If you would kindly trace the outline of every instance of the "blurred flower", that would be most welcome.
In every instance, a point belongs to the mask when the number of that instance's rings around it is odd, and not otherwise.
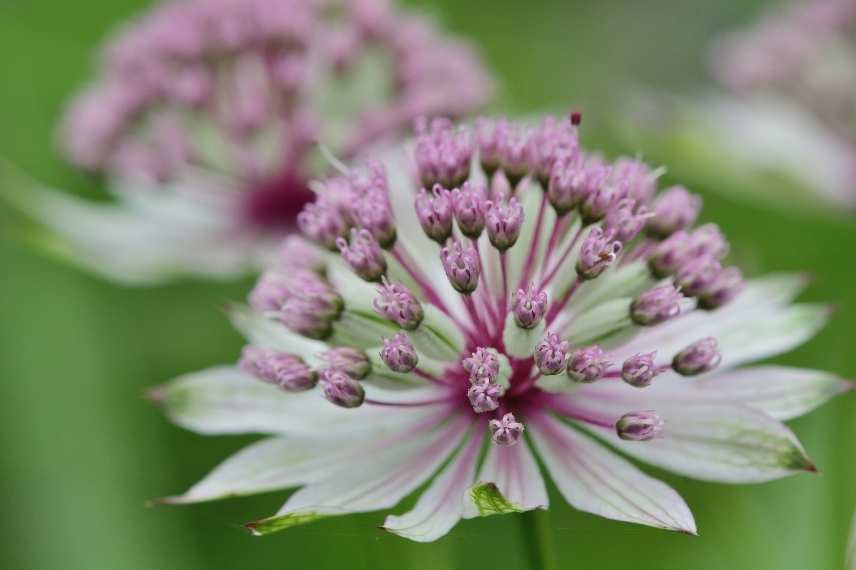
[[[491,80],[469,45],[447,36],[426,19],[395,8],[385,0],[188,0],[164,3],[124,27],[104,48],[96,80],[69,105],[60,133],[61,145],[72,164],[103,178],[118,204],[98,205],[43,191],[20,193],[12,198],[65,243],[82,262],[113,278],[134,282],[160,280],[178,273],[227,276],[257,267],[286,232],[293,231],[298,211],[315,197],[307,182],[328,170],[316,144],[319,140],[336,155],[349,158],[402,133],[422,114],[461,116],[484,104],[491,92]]]
[[[646,154],[670,164],[670,173],[691,183],[741,199],[760,200],[773,207],[827,213],[856,212],[856,71],[856,3],[852,0],[800,0],[771,8],[753,27],[720,37],[710,48],[711,70],[724,89],[684,98],[673,93],[630,90],[629,111],[642,124],[642,129],[626,129],[627,122],[616,124],[617,133],[629,149],[643,148]],[[667,206],[675,212],[663,222],[671,225],[686,215],[692,218],[694,206],[676,202]]]
[[[712,53],[714,71],[722,83],[739,97],[745,108],[724,106],[720,111],[731,116],[727,123],[736,127],[732,140],[756,146],[760,138],[773,144],[744,157],[762,167],[774,164],[778,170],[795,170],[796,179],[804,181],[824,199],[850,207],[856,207],[856,103],[853,96],[856,86],[856,3],[852,0],[805,0],[767,13],[754,27],[719,40]],[[739,142],[736,152],[742,153],[747,149]],[[788,160],[798,157],[799,164],[788,165]],[[782,137],[781,132],[790,129],[790,133]]]
[[[740,367],[784,352],[810,339],[827,321],[827,307],[790,303],[803,286],[800,278],[782,275],[729,284],[737,291],[709,310],[697,302],[707,293],[702,283],[682,297],[670,282],[702,252],[715,257],[720,267],[728,247],[714,225],[693,230],[666,210],[667,223],[618,247],[584,247],[585,235],[601,241],[613,207],[656,211],[657,173],[638,161],[630,170],[603,163],[606,174],[583,192],[613,196],[605,203],[604,221],[585,225],[580,208],[552,207],[545,183],[592,161],[577,144],[576,123],[549,120],[549,138],[536,126],[509,125],[515,138],[512,183],[504,171],[505,134],[491,144],[487,170],[474,166],[445,178],[485,187],[485,200],[502,205],[487,231],[467,239],[456,222],[444,244],[437,244],[436,224],[419,224],[426,195],[417,189],[437,183],[435,177],[412,170],[413,158],[399,147],[367,167],[382,193],[369,195],[379,212],[388,209],[396,237],[384,246],[381,284],[347,259],[328,254],[323,268],[312,271],[289,267],[302,259],[282,260],[262,277],[248,308],[234,308],[232,318],[253,349],[306,375],[305,365],[319,378],[320,389],[305,391],[305,381],[293,387],[259,367],[218,367],[181,377],[155,391],[171,419],[202,434],[266,432],[272,436],[237,453],[184,494],[164,501],[187,503],[301,486],[275,515],[246,525],[260,535],[328,516],[392,508],[413,491],[428,485],[410,512],[387,516],[382,528],[415,541],[432,541],[446,534],[460,519],[548,507],[548,497],[534,454],[538,454],[565,499],[579,509],[606,517],[689,533],[697,531],[693,517],[680,495],[594,440],[601,440],[645,462],[699,479],[737,483],[765,481],[816,469],[793,434],[780,422],[806,413],[851,385],[824,372],[767,365]],[[466,142],[465,154],[479,153],[472,130],[445,123],[437,137],[457,141],[428,165],[452,164]],[[337,212],[342,225],[372,231],[353,212],[368,190],[339,177],[323,185],[349,189],[351,196]],[[669,239],[675,262],[658,277],[649,259]],[[332,347],[362,366],[358,375],[330,369]],[[568,153],[544,176],[541,158]],[[526,149],[536,140],[540,153],[520,152],[516,145]],[[576,259],[587,254],[594,260],[580,265]]]

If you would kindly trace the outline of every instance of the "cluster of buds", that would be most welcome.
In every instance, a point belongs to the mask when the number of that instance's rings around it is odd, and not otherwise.
[[[582,151],[577,141],[576,123],[551,120],[531,129],[501,121],[478,121],[475,133],[445,120],[422,121],[414,153],[418,186],[413,205],[423,241],[436,250],[449,290],[441,292],[398,234],[414,232],[397,224],[384,167],[376,162],[326,181],[319,198],[298,216],[304,235],[325,249],[338,249],[342,261],[357,277],[378,287],[372,306],[377,315],[402,331],[381,340],[380,360],[394,373],[432,376],[416,369],[421,358],[413,340],[433,335],[427,304],[457,328],[463,341],[459,361],[434,383],[452,387],[460,380],[471,413],[496,415],[489,425],[493,440],[503,446],[518,441],[523,428],[509,408],[538,392],[540,378],[566,375],[566,381],[583,385],[618,378],[634,388],[645,388],[668,369],[685,376],[711,371],[721,359],[714,339],[699,340],[664,362],[656,362],[657,347],[617,361],[599,344],[574,345],[565,335],[575,324],[567,312],[579,287],[597,288],[601,277],[626,261],[649,267],[656,285],[638,296],[627,309],[629,322],[652,328],[680,316],[688,298],[696,298],[698,307],[712,310],[730,301],[743,287],[740,272],[720,265],[729,247],[715,225],[692,229],[701,201],[681,187],[671,187],[657,197],[657,172],[636,159],[620,159],[611,165]],[[281,276],[263,276],[250,299],[262,309],[291,313],[278,318],[293,331],[314,338],[327,338],[343,305],[320,275],[304,269],[286,280],[303,279],[303,293],[281,288]],[[356,387],[344,379],[360,380],[364,362],[350,352],[328,361],[337,373],[318,372],[325,395],[333,403],[356,402]],[[533,234],[523,234],[525,188],[540,188],[541,211]],[[636,416],[627,416],[618,430],[625,439],[643,440],[660,428],[655,420],[643,430]],[[509,290],[509,260],[523,235],[530,235],[515,275],[515,289]],[[547,205],[554,207],[554,229],[538,244]],[[466,312],[459,314],[443,300],[457,293]],[[502,362],[509,362],[509,373],[500,372]],[[404,273],[409,279],[391,279]]]
[[[497,354],[486,348],[480,347],[461,362],[468,376],[470,386],[467,392],[467,396],[474,411],[478,413],[492,412],[499,407],[499,400],[504,393],[504,388],[497,383],[500,370],[500,364]]]

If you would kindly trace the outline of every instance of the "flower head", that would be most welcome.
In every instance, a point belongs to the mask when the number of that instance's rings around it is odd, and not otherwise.
[[[171,418],[201,432],[262,432],[274,434],[174,501],[185,502],[301,485],[277,514],[248,525],[259,535],[328,515],[390,508],[427,483],[428,487],[411,512],[386,518],[384,529],[421,542],[438,539],[462,517],[496,512],[496,504],[523,510],[547,506],[545,487],[534,454],[538,455],[563,496],[577,508],[612,518],[694,533],[693,517],[678,494],[589,437],[598,438],[643,461],[697,478],[733,482],[765,481],[814,467],[782,421],[805,412],[848,387],[842,380],[820,372],[775,366],[739,367],[786,351],[816,332],[827,316],[824,307],[790,304],[800,281],[783,275],[744,282],[738,273],[724,270],[702,288],[691,263],[707,255],[721,264],[725,242],[716,227],[675,229],[663,242],[659,232],[647,232],[622,242],[603,229],[615,208],[626,209],[626,200],[657,215],[656,175],[635,160],[604,166],[618,200],[609,203],[600,222],[589,222],[583,201],[560,215],[547,207],[552,199],[541,187],[541,169],[549,161],[554,172],[590,161],[581,147],[575,160],[561,160],[559,149],[541,149],[535,162],[509,160],[508,149],[477,129],[473,153],[489,153],[433,175],[484,186],[496,201],[486,210],[486,233],[465,237],[456,218],[449,237],[440,245],[417,224],[416,189],[423,187],[426,169],[410,179],[412,187],[387,190],[396,239],[384,252],[388,268],[379,285],[350,260],[326,254],[324,267],[264,274],[251,297],[253,307],[232,316],[254,347],[270,348],[291,368],[317,373],[319,388],[288,394],[254,367],[220,368],[183,378],[161,390]],[[386,169],[403,168],[396,180],[406,180],[413,159],[404,148],[384,162]],[[428,165],[454,165],[459,148],[452,144],[436,148]],[[677,276],[699,296],[684,300],[672,281]],[[346,201],[339,212],[357,228],[370,221],[353,216]],[[527,149],[533,131],[507,124]],[[258,480],[257,461],[273,476]],[[443,123],[458,137],[474,133]],[[524,219],[523,211],[540,211],[540,219]],[[511,198],[507,167],[517,181]],[[563,139],[540,134],[540,145]]]
[[[325,172],[325,162],[339,163],[331,154],[348,158],[407,132],[417,118],[426,115],[462,116],[481,106],[491,96],[491,80],[470,46],[446,35],[426,20],[382,0],[188,0],[163,3],[126,25],[106,46],[96,78],[69,106],[61,128],[60,141],[68,159],[78,168],[104,176],[117,200],[115,208],[67,206],[66,211],[40,220],[72,243],[72,251],[88,264],[114,277],[135,281],[162,279],[180,272],[219,276],[244,272],[262,265],[283,235],[295,231],[296,217],[306,203],[313,201],[319,188],[309,188],[309,181]],[[331,248],[348,232],[321,208],[303,217],[302,230],[325,235],[324,246]],[[365,69],[372,69],[374,93],[365,93]],[[454,163],[451,174],[462,171],[462,163]],[[371,205],[356,215],[373,215]],[[433,165],[445,172],[449,165]]]

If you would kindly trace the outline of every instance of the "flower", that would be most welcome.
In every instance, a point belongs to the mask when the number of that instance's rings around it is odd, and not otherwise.
[[[856,209],[856,167],[856,119],[852,104],[852,94],[856,86],[856,49],[851,39],[856,27],[856,4],[850,0],[805,0],[769,10],[751,27],[727,34],[714,43],[711,53],[712,71],[732,96],[708,106],[712,130],[719,132],[738,162],[760,170],[784,173],[797,182],[807,204]],[[769,197],[785,203],[779,191]]]
[[[491,94],[491,81],[470,45],[447,36],[426,19],[395,7],[385,0],[188,0],[163,3],[125,26],[104,48],[97,77],[69,106],[60,129],[60,143],[71,164],[104,180],[116,203],[109,205],[91,203],[43,189],[26,179],[27,193],[7,197],[51,232],[78,261],[110,277],[129,282],[158,281],[181,274],[230,276],[263,266],[285,234],[294,231],[298,212],[316,197],[307,181],[324,173],[327,162],[338,163],[329,151],[346,158],[404,133],[420,115],[462,116],[482,105]],[[307,216],[316,233],[329,235],[334,248],[338,231],[322,206]]]
[[[827,307],[791,303],[802,287],[802,279],[782,274],[743,282],[737,273],[705,285],[716,290],[714,307],[699,301],[712,294],[700,283],[682,296],[673,281],[704,252],[724,265],[725,241],[714,226],[690,229],[672,208],[656,208],[656,172],[633,160],[599,165],[609,173],[591,191],[614,196],[599,222],[586,223],[580,208],[553,207],[549,189],[559,170],[593,162],[576,143],[576,123],[551,120],[548,147],[531,162],[515,156],[512,182],[505,174],[502,131],[487,160],[474,157],[470,170],[451,169],[441,177],[459,184],[483,185],[491,204],[517,204],[498,226],[515,240],[498,240],[487,231],[470,238],[455,225],[444,244],[438,244],[432,226],[419,224],[420,188],[440,182],[413,169],[407,146],[383,155],[384,195],[373,196],[379,208],[389,208],[396,238],[383,249],[386,270],[379,284],[316,238],[324,267],[289,269],[301,259],[282,260],[260,279],[249,308],[233,308],[232,319],[253,348],[292,355],[318,376],[319,389],[291,392],[252,368],[219,367],[178,378],[157,391],[169,416],[180,425],[204,434],[262,432],[271,436],[234,455],[186,493],[164,501],[186,503],[300,486],[277,513],[246,525],[258,535],[329,516],[391,508],[415,490],[426,487],[411,511],[386,517],[383,529],[416,541],[432,541],[447,533],[460,519],[548,507],[548,499],[536,454],[564,498],[576,508],[614,519],[690,533],[697,531],[688,507],[676,492],[598,442],[602,441],[639,460],[699,479],[737,483],[765,481],[816,468],[783,421],[804,414],[852,385],[827,373],[772,365],[743,366],[784,352],[812,337],[827,320]],[[668,221],[617,246],[602,229],[614,207],[626,209],[633,199],[632,210],[665,211]],[[469,128],[444,124],[451,132],[432,135],[472,141],[473,149],[454,145],[432,158],[432,164],[453,164],[458,153],[479,154]],[[668,246],[675,252],[669,264],[656,265],[666,225],[674,226]],[[543,156],[556,156],[564,148],[584,156],[552,162],[551,176],[542,176]],[[507,127],[525,144],[538,128],[508,123]],[[337,211],[344,225],[365,229],[347,208]],[[592,256],[585,272],[578,271],[578,258]],[[349,375],[347,365],[371,363]],[[303,289],[282,285],[297,278]],[[303,305],[317,308],[304,315]]]

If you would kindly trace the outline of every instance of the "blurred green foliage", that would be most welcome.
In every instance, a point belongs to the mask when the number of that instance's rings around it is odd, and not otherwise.
[[[761,486],[739,487],[704,484],[665,475],[694,509],[701,536],[694,538],[600,519],[573,511],[552,488],[550,512],[466,521],[438,543],[418,546],[376,530],[383,516],[377,513],[327,520],[262,539],[250,537],[239,524],[277,509],[287,493],[188,507],[145,508],[146,499],[183,490],[248,439],[199,437],[172,426],[142,398],[147,387],[181,373],[235,358],[241,342],[218,308],[225,300],[240,298],[249,283],[211,284],[188,282],[151,289],[123,289],[50,261],[13,240],[0,232],[0,491],[0,558],[3,567],[19,569],[372,568],[529,568],[538,563],[536,553],[552,568],[833,569],[842,567],[847,526],[856,500],[856,400],[843,398],[792,424],[822,471]],[[414,0],[453,29],[475,39],[504,84],[497,109],[516,112],[577,107],[604,115],[632,84],[687,91],[705,85],[705,42],[718,31],[750,19],[760,10],[759,1],[582,0],[464,2]],[[66,97],[90,75],[95,45],[121,20],[147,4],[141,0],[92,0],[70,3],[53,0],[0,0],[0,154],[50,184],[94,195],[92,183],[63,164],[53,145],[54,125]],[[807,298],[836,303],[840,309],[833,322],[815,341],[780,360],[856,376],[854,260],[856,222],[767,211],[710,195],[704,217],[719,222],[731,237],[739,262],[751,273],[772,270],[807,270],[816,278]],[[597,120],[584,123],[586,137],[597,142]],[[9,223],[8,212],[0,212],[0,228]]]

